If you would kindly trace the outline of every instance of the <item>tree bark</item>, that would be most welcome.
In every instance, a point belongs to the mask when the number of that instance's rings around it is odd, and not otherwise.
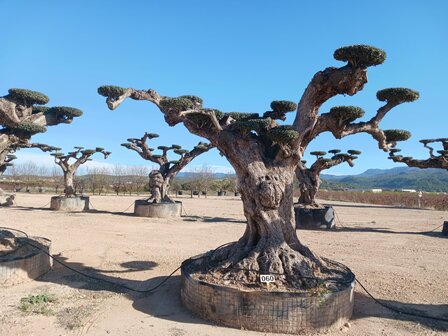
[[[71,197],[76,196],[76,195],[74,187],[74,176],[75,172],[70,170],[66,170],[65,172],[64,170],[64,187],[65,185],[64,192],[66,197]]]
[[[233,138],[231,147],[221,143],[220,148],[226,148],[226,155],[236,172],[245,216],[248,220],[245,232],[238,242],[215,251],[212,256],[212,260],[218,263],[214,271],[222,273],[225,268],[225,278],[240,281],[253,281],[257,273],[246,272],[250,270],[270,274],[284,274],[293,276],[297,279],[295,285],[299,288],[315,286],[315,280],[300,277],[316,277],[325,267],[324,262],[299,241],[295,231],[295,223],[293,209],[293,182],[296,163],[295,157],[280,157],[273,162],[259,155],[259,151],[251,150],[252,146],[258,146],[255,141],[237,141]],[[284,282],[291,284],[290,278]]]

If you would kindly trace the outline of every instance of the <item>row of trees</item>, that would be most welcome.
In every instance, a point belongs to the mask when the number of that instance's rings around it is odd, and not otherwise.
[[[151,168],[144,166],[129,166],[116,165],[109,167],[97,167],[80,169],[80,174],[74,176],[72,185],[76,193],[88,192],[94,194],[114,193],[118,195],[125,195],[138,194],[148,192],[148,178]],[[63,192],[65,186],[62,170],[58,167],[49,167],[44,165],[40,165],[31,161],[23,163],[16,163],[8,168],[3,184],[8,189],[13,189],[19,191],[39,191],[54,190],[56,193]],[[181,191],[187,191],[193,194],[201,196],[210,192],[229,192],[233,193],[237,191],[236,177],[232,176],[216,179],[213,171],[210,167],[204,166],[204,167],[194,170],[190,176],[183,178],[176,178],[172,180],[170,189],[172,193],[177,193]]]

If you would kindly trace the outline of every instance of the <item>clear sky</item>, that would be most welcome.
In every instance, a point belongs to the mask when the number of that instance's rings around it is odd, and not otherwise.
[[[191,94],[203,97],[205,107],[214,107],[223,111],[266,112],[272,100],[283,99],[297,102],[314,73],[327,67],[344,65],[331,57],[337,47],[354,44],[369,44],[383,49],[388,53],[385,64],[369,69],[369,82],[362,92],[353,97],[336,97],[325,104],[320,111],[325,112],[334,105],[358,105],[366,110],[366,120],[382,105],[374,98],[377,90],[389,87],[407,87],[420,91],[421,97],[416,103],[404,104],[393,110],[382,123],[383,128],[404,128],[412,132],[413,138],[400,145],[406,155],[417,157],[428,157],[418,140],[423,138],[448,137],[446,100],[448,72],[446,62],[448,55],[448,1],[381,0],[377,1],[279,1],[247,0],[206,1],[82,0],[73,1],[47,0],[0,0],[2,38],[0,46],[0,95],[6,94],[9,87],[26,88],[43,92],[50,97],[50,105],[74,106],[83,110],[85,114],[71,124],[49,127],[46,133],[35,136],[32,140],[59,146],[65,151],[76,145],[91,147],[102,146],[113,153],[106,162],[113,164],[138,165],[146,164],[137,154],[119,145],[130,137],[141,137],[146,130],[162,135],[153,142],[155,146],[176,143],[190,149],[202,139],[188,133],[181,124],[173,128],[165,124],[161,113],[148,102],[127,101],[115,111],[108,110],[102,97],[96,91],[98,86],[108,84],[144,89],[153,88],[163,95],[172,96]],[[363,151],[354,168],[342,165],[327,172],[335,174],[355,174],[370,168],[389,168],[395,165],[368,135],[358,135],[335,141],[331,135],[322,135],[309,146],[309,150],[356,149]],[[192,166],[210,165],[220,171],[232,169],[226,160],[214,150],[192,161]],[[32,157],[39,160],[49,155],[31,150],[22,150],[17,154],[21,160]],[[291,123],[294,116],[292,112],[285,123]]]

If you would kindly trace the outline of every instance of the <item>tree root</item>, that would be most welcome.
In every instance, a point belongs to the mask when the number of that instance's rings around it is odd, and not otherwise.
[[[242,240],[236,243],[218,249],[209,254],[212,266],[209,271],[215,278],[221,278],[224,280],[245,284],[256,282],[260,274],[270,274],[275,276],[277,287],[289,287],[299,289],[305,289],[317,286],[322,275],[328,271],[327,265],[321,260],[302,245],[300,249],[294,249],[286,243],[275,244],[267,238],[263,238],[258,241],[257,245],[252,247],[245,245]]]

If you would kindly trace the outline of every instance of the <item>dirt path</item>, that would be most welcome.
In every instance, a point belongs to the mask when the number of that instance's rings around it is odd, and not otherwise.
[[[62,213],[40,208],[49,201],[49,195],[18,194],[18,207],[0,209],[1,225],[23,230],[31,235],[42,236],[52,240],[52,252],[72,267],[138,289],[146,289],[160,282],[187,258],[239,238],[244,231],[244,218],[240,201],[235,198],[211,197],[207,199],[182,198],[187,216],[174,220],[131,217],[132,206],[127,213],[122,213],[137,197],[91,196],[92,205],[98,210],[87,213]],[[321,255],[343,262],[353,270],[357,277],[380,300],[404,309],[448,318],[448,270],[446,263],[448,240],[440,237],[439,232],[425,233],[448,220],[448,212],[401,209],[333,202],[342,226],[337,232],[313,231],[298,231],[301,240]],[[179,297],[179,277],[177,272],[159,291],[149,295],[129,292],[121,293],[116,287],[76,275],[56,264],[53,270],[38,280],[17,286],[0,289],[0,335],[127,335],[190,336],[265,335],[257,332],[242,331],[215,326],[192,315],[182,307]],[[374,303],[357,285],[354,316],[348,329],[326,335],[441,335],[448,331],[448,324],[393,313]],[[18,309],[22,297],[41,293],[52,294],[57,300],[49,306],[50,311],[46,315],[25,313]]]

